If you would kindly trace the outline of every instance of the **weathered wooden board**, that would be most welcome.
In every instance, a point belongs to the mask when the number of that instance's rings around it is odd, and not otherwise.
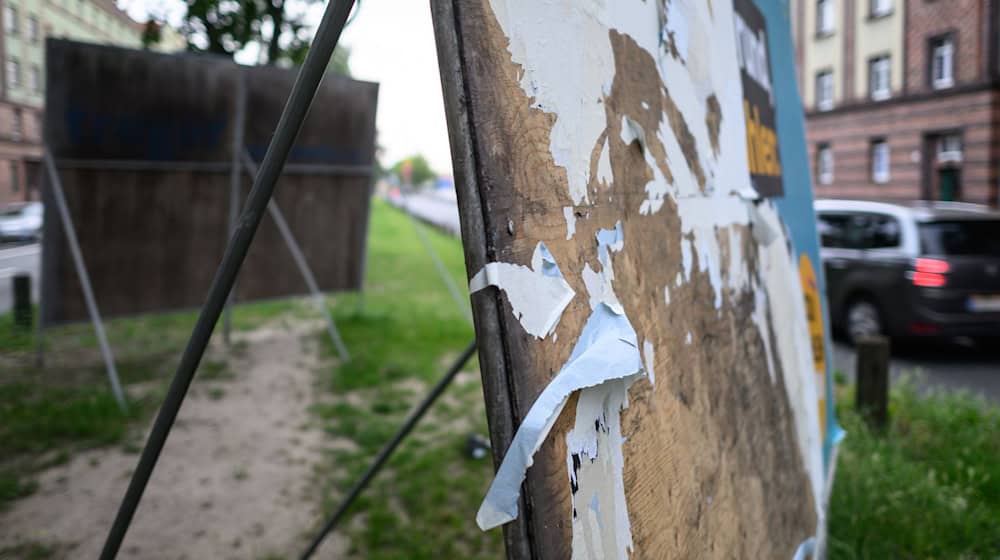
[[[776,54],[765,39],[789,34],[778,0],[697,1],[664,0],[505,2],[501,0],[439,0],[433,8],[488,415],[499,474],[478,518],[482,526],[503,523],[510,558],[792,557],[822,526],[824,387],[824,336],[820,319],[818,339],[811,340],[799,267],[800,256],[816,255],[811,192],[791,52]],[[534,457],[517,502],[517,474],[529,456]]]
[[[275,68],[244,68],[222,58],[187,54],[174,56],[58,40],[48,40],[46,144],[57,160],[65,194],[100,310],[105,317],[195,307],[202,303],[228,240],[229,179],[239,87],[245,83],[247,116],[243,143],[258,160],[262,158],[295,78],[294,71]],[[275,196],[323,291],[360,290],[362,286],[370,191],[370,167],[374,162],[375,124],[378,85],[330,75],[324,80],[289,160],[309,167],[286,173],[279,182]],[[306,293],[308,289],[274,223],[265,216],[237,283],[237,299],[243,301]],[[43,320],[48,323],[87,319],[79,280],[46,182],[46,215],[43,248]],[[249,190],[250,178],[244,173],[242,201]]]

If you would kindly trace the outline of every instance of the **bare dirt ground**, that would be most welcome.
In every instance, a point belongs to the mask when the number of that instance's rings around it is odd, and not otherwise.
[[[293,327],[271,326],[233,337],[245,351],[229,353],[215,343],[209,353],[227,359],[232,378],[220,380],[196,380],[171,433],[121,551],[120,558],[167,559],[282,558],[299,554],[318,521],[319,497],[312,482],[323,451],[337,443],[323,433],[309,413],[320,355],[309,333],[316,330],[301,323]],[[37,543],[53,549],[55,558],[96,558],[139,456],[114,447],[76,453],[69,462],[38,474],[39,491],[15,503],[0,515],[0,550],[23,543]],[[346,539],[336,534],[329,536],[316,557],[323,558],[344,556]]]

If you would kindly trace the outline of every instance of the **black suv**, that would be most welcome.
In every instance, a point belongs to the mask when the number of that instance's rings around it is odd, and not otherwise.
[[[883,334],[895,337],[1000,337],[1000,214],[984,206],[959,203],[918,203],[903,205],[851,200],[817,200],[815,204],[831,319],[834,328],[844,333],[852,340],[871,334]]]

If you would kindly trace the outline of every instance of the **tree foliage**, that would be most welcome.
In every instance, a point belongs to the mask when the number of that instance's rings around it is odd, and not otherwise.
[[[403,179],[402,175],[404,166],[408,162],[411,170],[410,183],[414,185],[418,185],[430,179],[434,179],[436,174],[424,156],[416,153],[415,155],[402,159],[392,166],[392,171]]]
[[[312,39],[312,27],[305,21],[306,7],[321,0],[296,0],[294,5],[288,0],[186,0],[187,10],[181,30],[187,40],[189,50],[219,54],[231,57],[248,45],[256,43],[261,47],[260,63],[277,64],[281,62],[300,64],[304,60]],[[331,62],[330,71],[348,74],[348,50],[338,47]]]

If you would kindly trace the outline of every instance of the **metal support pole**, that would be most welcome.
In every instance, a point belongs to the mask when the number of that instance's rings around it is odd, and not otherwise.
[[[354,0],[331,0],[328,4],[311,46],[300,69],[250,193],[239,223],[231,238],[163,403],[157,416],[101,553],[101,560],[111,560],[116,557],[164,445],[223,308],[233,283],[244,260],[280,174],[311,105],[352,6]]]
[[[408,216],[417,233],[419,239],[428,253],[435,267],[438,274],[441,278],[447,289],[466,319],[471,323],[472,321],[472,316],[468,298],[462,294],[451,275],[437,253],[433,248],[430,241],[418,219],[413,216],[409,209],[409,194],[404,197],[403,211]]]
[[[440,396],[476,350],[476,343],[474,339],[425,398],[409,416],[396,434],[380,451],[361,478],[356,482],[331,516],[301,556],[300,560],[306,560],[311,557],[328,533],[334,528],[350,506],[384,465],[401,442],[412,430],[431,406]]]
[[[120,408],[124,411],[127,407],[115,365],[112,351],[104,330],[102,321],[93,292],[75,231],[62,188],[60,179],[51,153],[45,148],[43,156],[53,195],[72,256],[77,275],[80,281],[87,309],[94,327],[105,363],[113,394]]]
[[[33,323],[33,313],[31,300],[32,284],[32,279],[30,275],[26,273],[18,273],[11,277],[13,301],[13,316],[15,329],[20,332],[25,332],[30,331]]]
[[[245,116],[246,104],[246,87],[244,75],[241,69],[237,65],[236,69],[237,75],[234,105],[234,121],[231,151],[230,186],[229,195],[228,234],[232,235],[236,228],[239,217],[240,193],[242,170],[240,159],[244,143]],[[230,342],[232,316],[232,310],[235,298],[236,285],[235,281],[227,299],[223,318],[224,330],[224,340],[227,346]]]
[[[324,317],[330,337],[338,353],[343,361],[350,361],[350,355],[340,335],[335,322],[328,308],[323,294],[319,288],[314,276],[297,241],[291,231],[276,202],[273,198],[268,205],[268,210],[306,283],[316,305]],[[247,150],[243,150],[242,155],[243,163],[252,178],[257,175],[257,166]]]

